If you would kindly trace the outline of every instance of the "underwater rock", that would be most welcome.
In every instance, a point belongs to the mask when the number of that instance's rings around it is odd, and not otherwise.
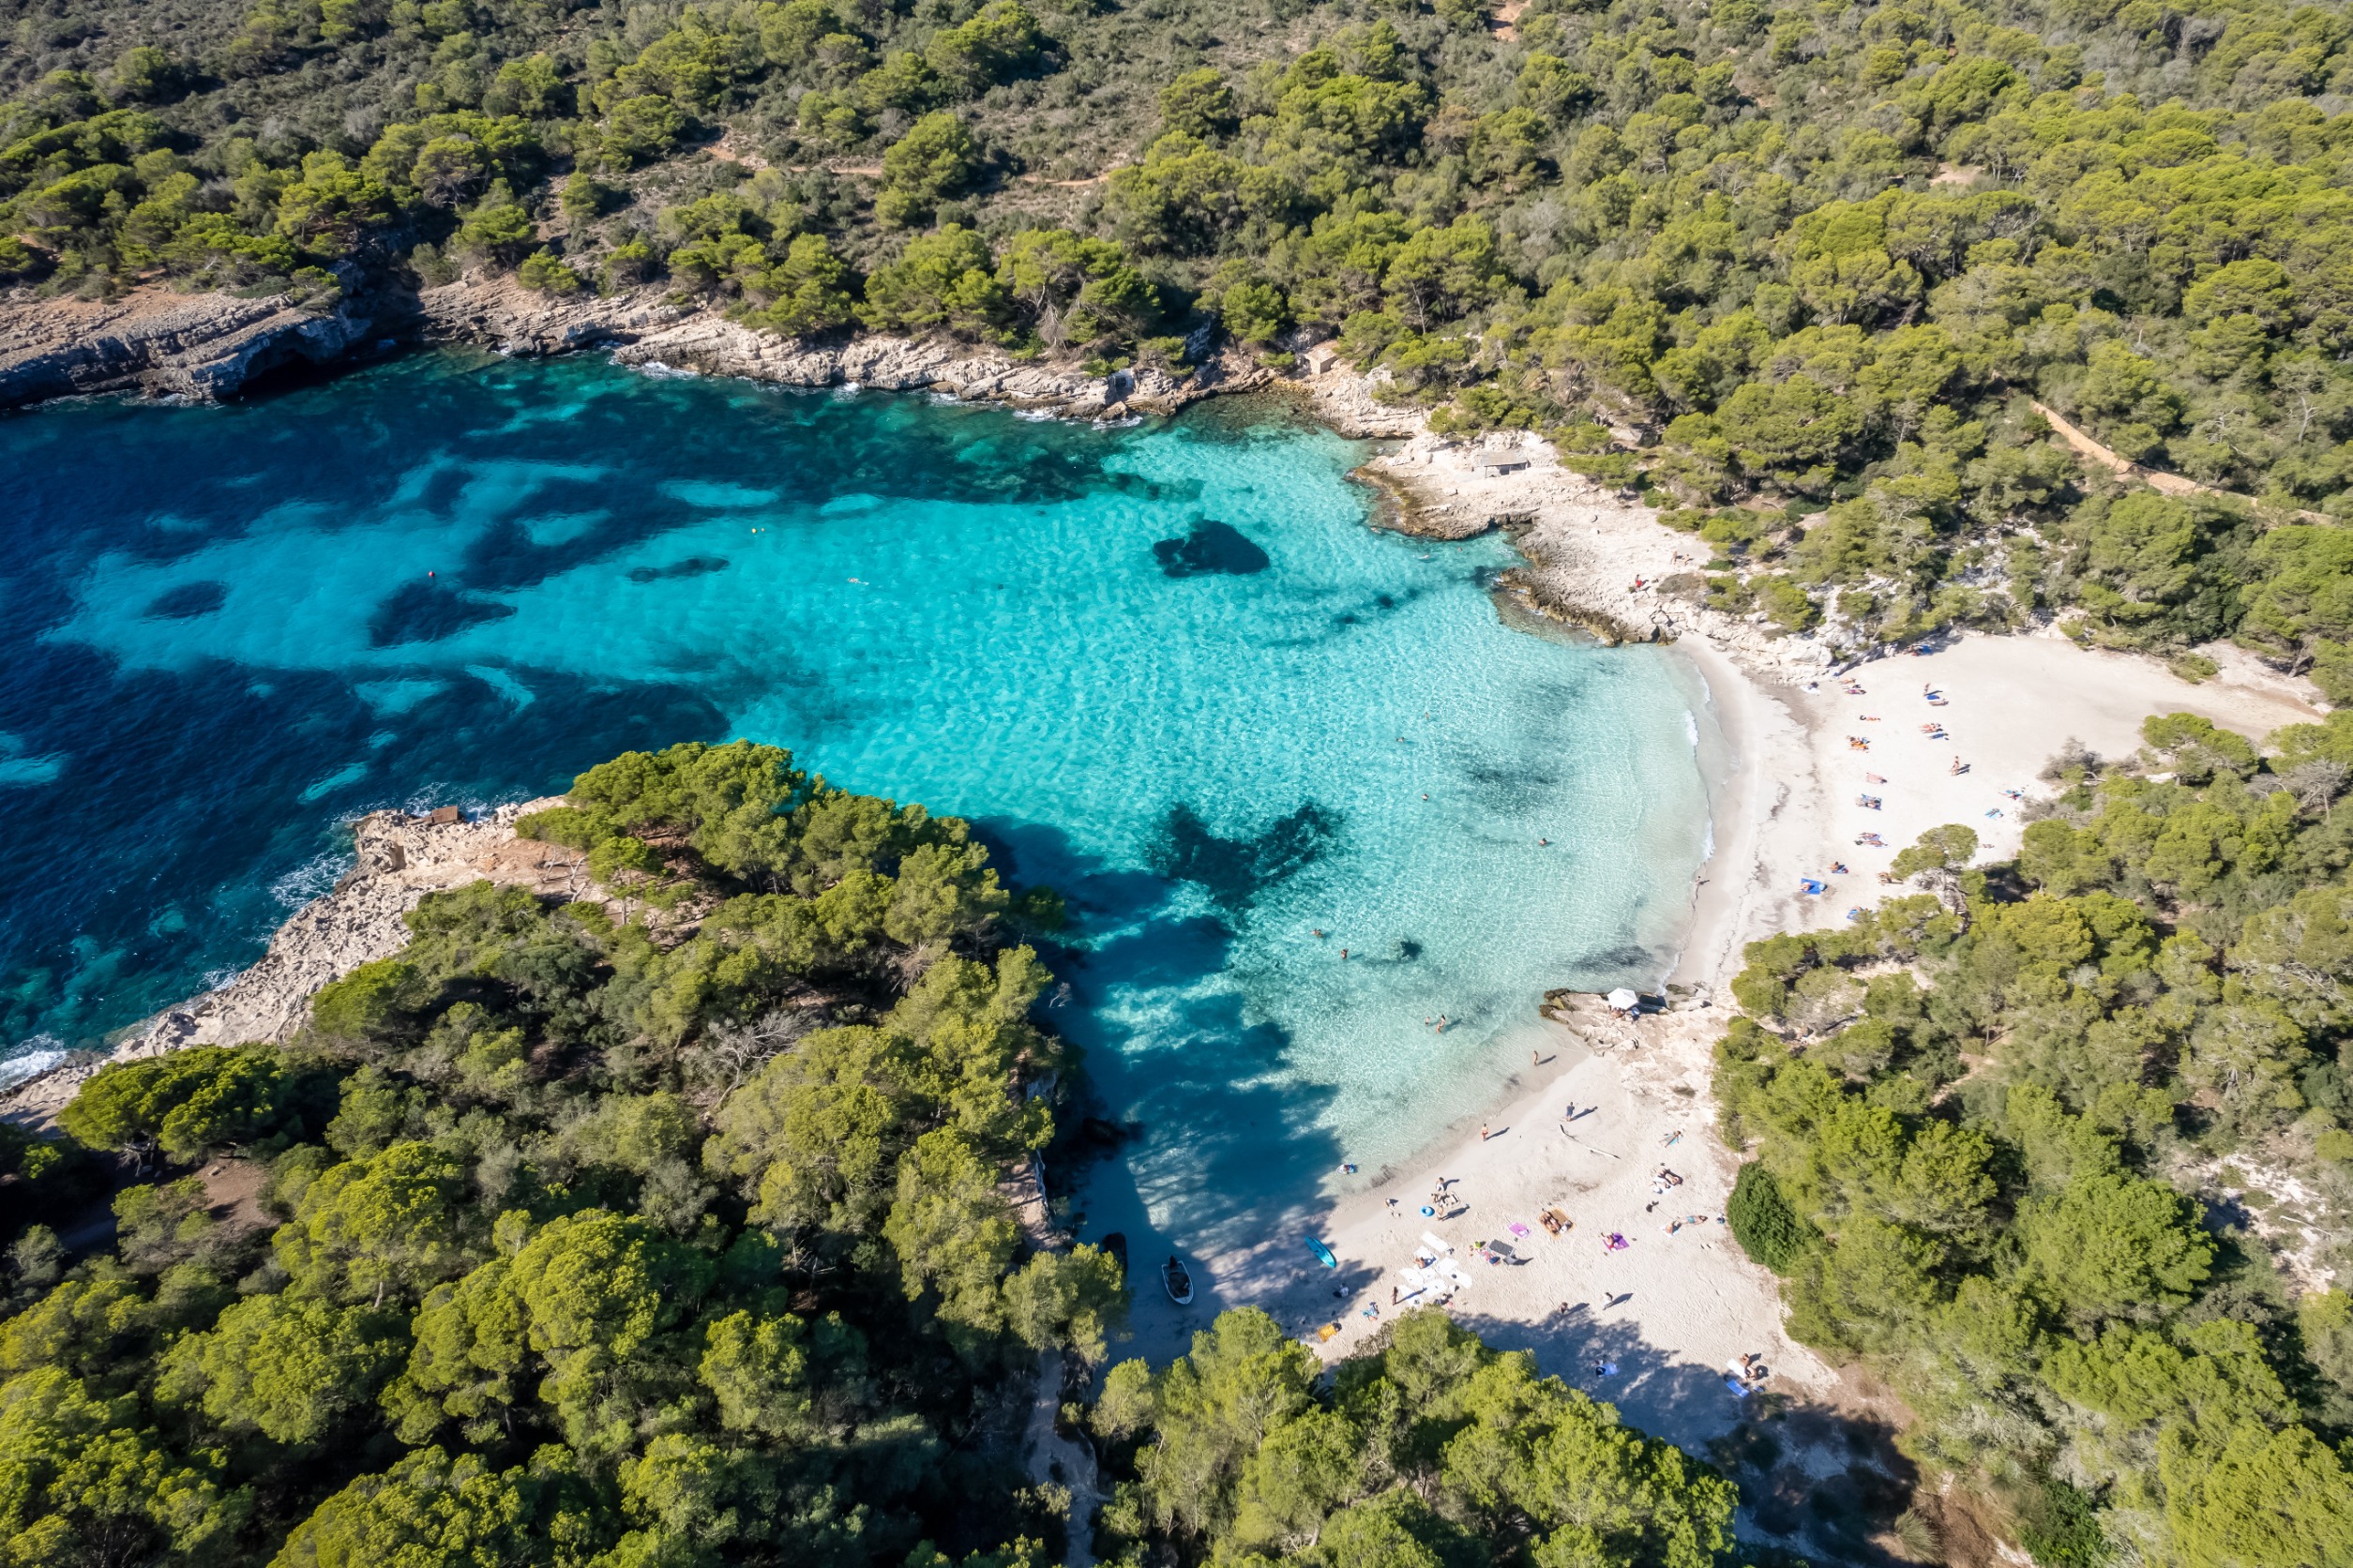
[[[659,567],[641,566],[631,569],[627,575],[632,582],[643,584],[665,580],[691,578],[725,570],[731,564],[726,558],[695,556]]]
[[[1181,803],[1169,808],[1151,854],[1153,868],[1161,877],[1196,882],[1221,909],[1240,910],[1263,891],[1313,863],[1336,840],[1342,824],[1339,814],[1311,800],[1274,822],[1253,838],[1228,838],[1216,834],[1192,807]]]
[[[142,619],[185,620],[197,618],[219,611],[227,597],[228,584],[216,580],[204,580],[182,584],[167,591],[151,601],[142,612]]]
[[[481,598],[429,581],[409,583],[384,599],[369,622],[370,646],[379,648],[441,641],[478,624],[515,615],[515,605]]]
[[[1266,569],[1271,560],[1263,550],[1228,523],[1204,519],[1184,538],[1157,540],[1153,546],[1154,554],[1167,575],[1178,579],[1205,574],[1250,575]]]

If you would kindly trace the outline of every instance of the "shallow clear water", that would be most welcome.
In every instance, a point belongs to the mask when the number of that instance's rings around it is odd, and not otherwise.
[[[453,353],[408,358],[226,409],[79,401],[1,420],[0,804],[0,1006],[16,1052],[95,1040],[253,958],[289,909],[327,887],[347,863],[338,823],[377,807],[536,794],[624,747],[743,735],[787,745],[835,781],[974,818],[1017,878],[1062,887],[1076,913],[1057,1023],[1086,1045],[1109,1109],[1149,1132],[1130,1168],[1160,1222],[1214,1224],[1236,1190],[1305,1189],[1346,1156],[1372,1171],[1494,1092],[1546,986],[1656,980],[1669,957],[1707,829],[1687,684],[1667,655],[1576,646],[1501,624],[1485,580],[1511,558],[1501,540],[1437,547],[1368,529],[1368,494],[1342,478],[1365,450],[1260,407],[1212,406],[1173,424],[1105,432],[907,397],[817,395],[631,372],[594,359],[522,364]]]

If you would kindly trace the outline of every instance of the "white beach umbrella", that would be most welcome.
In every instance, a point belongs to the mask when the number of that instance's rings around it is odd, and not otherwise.
[[[1608,992],[1605,1000],[1611,1008],[1621,1011],[1631,1011],[1639,1004],[1639,997],[1629,988],[1620,988]]]

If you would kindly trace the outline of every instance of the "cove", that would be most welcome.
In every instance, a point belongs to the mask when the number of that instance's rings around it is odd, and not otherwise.
[[[1437,546],[1368,528],[1369,496],[1343,477],[1365,450],[1263,404],[1211,403],[1169,425],[1099,430],[906,396],[817,394],[631,371],[591,357],[525,364],[453,351],[412,356],[236,405],[161,407],[82,400],[0,420],[0,490],[16,523],[0,542],[0,1037],[16,1056],[101,1038],[253,959],[284,915],[348,866],[342,822],[370,808],[527,797],[624,748],[740,735],[784,745],[834,781],[973,819],[1011,879],[1053,884],[1070,900],[1049,1021],[1081,1044],[1108,1113],[1142,1130],[1124,1167],[1152,1222],[1181,1234],[1267,1221],[1244,1194],[1310,1194],[1345,1158],[1372,1173],[1490,1097],[1517,1063],[1543,988],[1655,982],[1671,957],[1708,829],[1690,678],[1663,650],[1603,650],[1503,625],[1486,585],[1513,557],[1501,539]]]

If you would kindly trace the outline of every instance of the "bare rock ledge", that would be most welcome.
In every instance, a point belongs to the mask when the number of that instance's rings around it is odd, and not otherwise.
[[[160,1013],[115,1048],[106,1061],[130,1061],[190,1046],[287,1041],[300,1029],[312,995],[362,964],[397,954],[410,937],[402,917],[427,895],[485,879],[552,897],[571,897],[590,888],[583,858],[575,851],[516,837],[513,824],[524,813],[563,804],[551,798],[505,807],[471,822],[447,809],[421,818],[396,811],[375,812],[354,822],[355,867],[329,892],[303,907],[278,930],[262,958],[223,987]],[[0,1095],[0,1118],[25,1124],[47,1124],[102,1063],[85,1061],[61,1065]]]

